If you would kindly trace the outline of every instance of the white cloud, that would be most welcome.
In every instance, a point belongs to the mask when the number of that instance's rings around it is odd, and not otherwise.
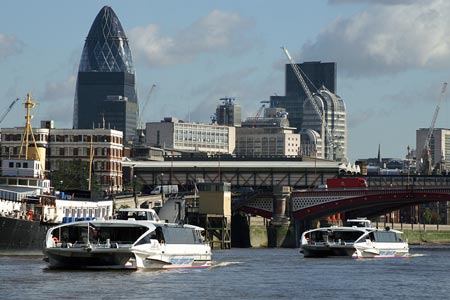
[[[4,33],[0,33],[0,59],[1,59],[8,56],[15,55],[21,53],[24,46],[24,43],[16,38],[15,36],[3,34]]]
[[[239,53],[247,48],[252,47],[253,42],[246,36],[247,29],[252,25],[250,21],[243,18],[237,13],[231,13],[215,10],[206,16],[201,18],[186,28],[182,29],[172,37],[163,35],[158,25],[150,24],[143,27],[137,27],[130,30],[128,35],[135,59],[144,62],[149,65],[167,65],[188,62],[196,58],[199,54],[215,52],[221,52],[229,54]]]
[[[58,82],[54,81],[46,83],[44,92],[37,98],[38,105],[37,110],[37,117],[41,120],[54,120],[58,128],[72,128],[73,110],[76,80],[76,75],[71,75],[63,81]]]
[[[45,88],[43,95],[43,100],[50,102],[57,101],[62,98],[72,97],[73,98],[75,94],[76,77],[75,75],[71,75],[63,81],[55,81],[47,82]]]
[[[398,73],[410,69],[442,69],[450,67],[450,17],[450,2],[442,0],[434,0],[425,2],[411,3],[406,9],[403,5],[391,6],[370,6],[365,10],[349,18],[338,19],[316,37],[315,41],[311,41],[303,45],[302,52],[302,60],[318,60],[337,61],[340,72],[353,77],[357,77],[361,75],[377,75],[389,73]]]

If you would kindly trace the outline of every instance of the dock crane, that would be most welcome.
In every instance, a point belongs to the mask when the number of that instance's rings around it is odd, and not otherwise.
[[[142,118],[141,116],[143,115],[148,104],[153,91],[156,86],[156,84],[153,84],[151,87],[149,92],[147,96],[144,104],[142,108],[142,110],[140,110],[139,117],[138,125],[140,129],[144,129],[143,122],[142,123]]]
[[[19,99],[19,98],[16,99],[12,101],[12,102],[3,114],[1,115],[0,120],[0,124],[1,124],[11,110],[15,104]]]
[[[335,159],[334,146],[335,148],[333,135],[327,123],[327,122],[317,104],[314,96],[309,89],[299,69],[297,64],[291,56],[286,48],[282,46],[281,48],[284,52],[289,61],[292,68],[306,95],[307,95],[307,100],[309,100],[314,110],[317,114],[321,122],[322,126],[325,130],[326,140],[322,137],[325,141],[325,147],[326,151],[325,152],[327,155],[326,159]]]
[[[431,175],[433,167],[430,143],[432,135],[434,130],[437,117],[440,109],[440,105],[445,95],[448,83],[444,81],[441,91],[439,99],[429,128],[428,133],[426,137],[422,151],[421,162],[421,174]]]

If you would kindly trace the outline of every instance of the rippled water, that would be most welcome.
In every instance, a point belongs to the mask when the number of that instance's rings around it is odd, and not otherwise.
[[[328,297],[335,299],[406,299],[449,299],[450,287],[447,283],[450,267],[450,246],[433,246],[431,247],[414,247],[410,250],[413,257],[405,259],[369,259],[355,260],[347,258],[305,258],[295,249],[233,249],[213,252],[214,265],[211,269],[195,270],[146,271],[60,271],[48,270],[41,256],[0,256],[0,299],[199,299],[231,298],[244,299],[324,299]]]

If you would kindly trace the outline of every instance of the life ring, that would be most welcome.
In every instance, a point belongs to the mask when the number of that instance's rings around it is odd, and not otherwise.
[[[55,243],[59,243],[59,241],[58,237],[54,236],[53,239],[53,240]]]

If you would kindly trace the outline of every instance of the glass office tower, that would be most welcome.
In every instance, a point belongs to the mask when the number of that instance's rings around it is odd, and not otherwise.
[[[138,102],[135,84],[135,73],[131,53],[126,35],[118,18],[110,6],[104,6],[96,17],[87,36],[81,58],[78,73],[74,107],[73,127],[83,129],[103,127],[123,131],[124,137],[124,143],[132,141],[136,134],[138,111]]]

